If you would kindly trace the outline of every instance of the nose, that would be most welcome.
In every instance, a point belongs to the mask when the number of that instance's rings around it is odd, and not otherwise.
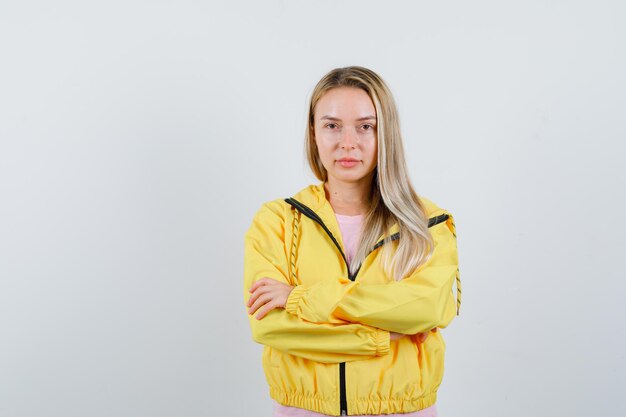
[[[349,129],[345,129],[342,135],[340,146],[343,149],[354,149],[356,148],[357,140],[356,134]]]

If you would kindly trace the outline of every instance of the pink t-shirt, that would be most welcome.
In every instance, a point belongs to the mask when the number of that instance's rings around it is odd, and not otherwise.
[[[356,252],[358,242],[360,238],[360,231],[364,215],[351,216],[335,214],[341,233],[346,257],[349,265],[352,260]],[[274,412],[273,417],[327,417],[327,415],[296,407],[284,406],[273,400]],[[379,415],[385,417],[437,417],[436,405],[434,403],[432,406],[418,411],[400,414],[391,414]],[[370,417],[374,415],[366,415]],[[355,416],[359,417],[365,416]]]

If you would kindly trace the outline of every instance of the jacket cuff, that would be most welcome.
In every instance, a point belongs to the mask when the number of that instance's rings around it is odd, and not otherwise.
[[[302,285],[296,285],[292,290],[290,294],[287,299],[285,306],[285,310],[289,313],[297,316],[298,314],[297,308],[299,303],[302,296],[306,290],[306,287]]]
[[[376,335],[376,356],[382,356],[387,355],[390,351],[390,332],[385,330],[378,329]]]

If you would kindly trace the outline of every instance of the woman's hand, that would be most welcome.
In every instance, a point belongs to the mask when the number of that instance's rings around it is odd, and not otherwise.
[[[249,307],[248,314],[253,314],[259,309],[259,313],[256,316],[257,319],[261,319],[270,311],[275,308],[284,308],[287,299],[294,287],[271,278],[264,277],[254,283],[249,290],[251,295],[247,305]]]
[[[392,341],[397,340],[407,335],[405,335],[405,334],[393,332],[390,332],[390,340]]]
[[[414,340],[418,343],[423,343],[427,338],[429,334],[429,332],[420,332],[422,333],[417,333],[413,335]]]
[[[423,343],[427,338],[430,332],[430,331],[426,332],[422,332],[411,335],[402,334],[400,333],[390,332],[390,340],[397,340],[403,337],[403,336],[407,336],[411,337],[418,343]],[[433,331],[437,331],[436,327],[435,329],[430,330]]]

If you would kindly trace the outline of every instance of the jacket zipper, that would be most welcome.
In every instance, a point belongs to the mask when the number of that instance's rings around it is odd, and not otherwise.
[[[306,216],[310,218],[320,225],[328,235],[339,251],[346,265],[348,272],[348,277],[351,281],[355,281],[357,275],[360,270],[362,263],[357,269],[354,274],[351,274],[347,259],[340,245],[332,233],[317,214],[307,206],[293,198],[286,198],[285,201]],[[348,415],[347,408],[345,369],[345,362],[341,362],[339,366],[340,394],[340,415]],[[400,238],[399,231],[386,239],[384,238],[375,244],[366,257],[386,242],[396,240]],[[429,219],[428,224],[429,228],[448,219],[448,215],[444,213],[438,216]]]

